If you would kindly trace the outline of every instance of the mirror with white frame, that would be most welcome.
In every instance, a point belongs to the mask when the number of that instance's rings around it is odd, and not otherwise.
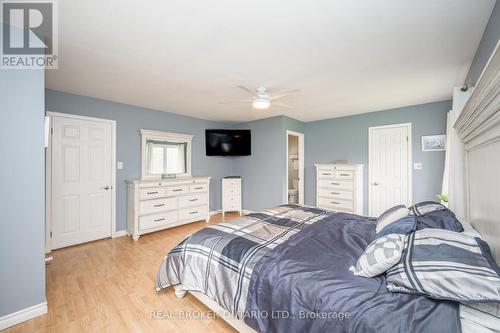
[[[160,179],[164,175],[180,177],[191,175],[191,147],[192,135],[163,132],[147,130],[141,129],[142,141],[142,179]]]

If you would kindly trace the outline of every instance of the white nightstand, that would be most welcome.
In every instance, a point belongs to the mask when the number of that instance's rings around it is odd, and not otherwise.
[[[232,211],[238,211],[242,215],[241,187],[242,185],[241,181],[241,177],[224,177],[222,180],[222,214],[224,219],[225,212]]]

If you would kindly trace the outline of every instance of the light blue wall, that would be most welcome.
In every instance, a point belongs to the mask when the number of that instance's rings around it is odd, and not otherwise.
[[[304,124],[301,122],[286,116],[278,116],[234,125],[233,124],[232,129],[248,129],[252,131],[252,152],[251,156],[231,157],[232,169],[232,174],[241,176],[243,187],[242,192],[243,208],[254,211],[258,211],[267,208],[286,203],[287,199],[286,180],[286,131],[290,130],[302,133]]]
[[[232,175],[242,176],[242,192],[243,208],[254,211],[275,206],[283,203],[283,175],[285,171],[285,159],[283,127],[283,116],[274,117],[241,124],[233,125],[233,129],[247,129],[251,130],[252,139],[251,156],[234,157],[230,159],[232,163]]]
[[[207,175],[213,177],[211,181],[210,206],[213,211],[221,208],[221,178],[231,173],[231,164],[228,159],[221,157],[207,157],[205,153],[205,128],[229,128],[225,124],[154,110],[93,98],[50,90],[46,90],[46,110],[50,111],[117,120],[117,161],[124,161],[124,170],[117,170],[117,230],[124,230],[126,226],[126,185],[125,180],[132,179],[137,179],[141,177],[141,142],[140,129],[147,129],[189,134],[194,135],[192,143],[192,175],[197,176]]]
[[[494,8],[476,53],[472,64],[469,70],[465,83],[474,86],[477,81],[492,53],[500,37],[500,1],[497,1]]]
[[[0,114],[2,118],[0,125],[0,173],[1,177],[0,196],[0,317],[25,308],[45,302],[45,273],[44,250],[45,224],[44,211],[44,76],[43,70],[0,70]]]
[[[444,152],[421,152],[421,135],[444,134],[446,130],[446,115],[451,106],[451,102],[447,101],[400,108],[339,118],[335,118],[305,123],[305,204],[315,205],[315,176],[314,163],[331,163],[338,159],[347,160],[351,163],[360,163],[365,165],[364,176],[365,180],[364,193],[364,213],[368,214],[368,185],[367,181],[368,147],[368,127],[411,122],[412,128],[413,161],[423,163],[423,170],[413,170],[413,201],[434,200],[436,195],[441,192],[442,175],[444,168]]]

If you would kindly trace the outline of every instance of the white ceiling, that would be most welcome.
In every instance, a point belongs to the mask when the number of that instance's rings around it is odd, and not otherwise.
[[[207,119],[222,121],[246,121],[284,114],[303,121],[308,121],[450,99],[453,87],[463,83],[496,0],[327,0],[323,1],[233,0],[209,1],[183,0],[168,1],[154,0],[68,0],[59,2],[59,70],[47,70],[47,88]],[[249,104],[217,104],[228,99],[246,97],[245,93],[235,87],[240,84],[255,88],[262,85],[273,91],[300,88],[301,92],[282,99],[287,103],[294,105],[294,109],[275,107],[265,110],[253,110]]]

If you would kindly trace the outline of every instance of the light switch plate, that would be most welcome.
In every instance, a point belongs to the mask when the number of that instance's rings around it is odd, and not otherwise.
[[[117,164],[117,168],[118,170],[122,170],[124,166],[124,163],[120,161],[118,161]]]
[[[422,170],[423,166],[422,167],[422,163],[414,163],[413,166],[414,170]]]

